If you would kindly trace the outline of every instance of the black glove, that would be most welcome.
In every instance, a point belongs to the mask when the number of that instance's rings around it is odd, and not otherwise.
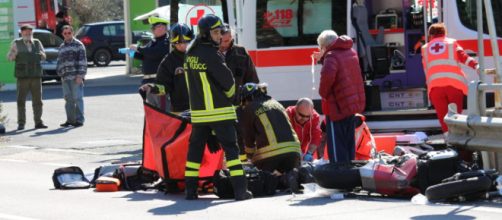
[[[221,148],[216,136],[214,135],[209,135],[208,139],[207,140],[207,146],[210,153],[214,153],[218,152]]]

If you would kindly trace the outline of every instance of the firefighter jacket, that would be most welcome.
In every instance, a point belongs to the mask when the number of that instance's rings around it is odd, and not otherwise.
[[[231,72],[224,62],[223,56],[213,44],[207,43],[194,42],[189,49],[186,55],[185,59],[186,81],[189,93],[191,115],[191,119],[193,124],[207,123],[236,120],[236,114],[234,106],[232,104],[232,99],[235,94],[235,83]]]
[[[224,53],[225,57],[225,61],[227,65],[232,72],[234,77],[237,89],[246,83],[251,82],[258,83],[259,81],[255,67],[255,66],[250,56],[244,47],[237,45],[236,46],[232,40],[232,43],[228,50]],[[233,100],[233,105],[238,105],[240,100],[236,95]]]
[[[258,98],[246,105],[243,109],[242,123],[244,134],[244,139],[246,147],[245,150],[247,154],[252,154],[252,161],[254,162],[279,155],[293,152],[301,155],[300,143],[297,136],[290,123],[283,106],[278,102],[267,96],[262,98]]]
[[[462,91],[466,96],[467,92],[467,80],[465,74],[459,65],[462,63],[474,69],[477,69],[478,62],[471,57],[469,57],[455,39],[448,38],[441,36],[433,39],[422,47],[422,62],[424,70],[426,74],[426,83],[430,94],[431,89],[437,87],[451,86]]]
[[[171,100],[172,112],[182,112],[189,109],[189,101],[188,92],[185,81],[185,72],[183,68],[185,54],[175,49],[167,55],[166,55],[160,64],[157,73],[156,80],[156,84],[152,91],[152,92],[161,95],[165,95],[167,92]]]

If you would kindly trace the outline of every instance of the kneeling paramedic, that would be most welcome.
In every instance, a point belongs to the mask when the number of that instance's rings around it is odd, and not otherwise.
[[[198,23],[198,33],[194,42],[189,47],[185,59],[186,81],[189,93],[192,127],[186,165],[185,177],[186,189],[186,199],[193,200],[198,198],[197,192],[199,171],[206,143],[209,135],[215,134],[225,153],[226,159],[226,166],[230,171],[232,186],[236,200],[244,200],[252,198],[252,193],[247,190],[247,180],[240,160],[235,128],[236,118],[235,108],[232,104],[232,99],[235,94],[235,83],[230,69],[225,65],[223,56],[218,50],[218,46],[221,40],[221,33],[222,23],[221,19],[216,16],[211,14],[207,14],[200,19]]]
[[[288,117],[283,106],[278,102],[266,94],[266,84],[247,83],[240,89],[241,103],[243,107],[242,127],[244,132],[244,139],[247,157],[251,159],[253,164],[260,169],[271,172],[277,171],[281,173],[285,173],[291,189],[294,193],[298,191],[297,172],[296,168],[300,165],[301,155],[301,149],[299,140],[289,121]]]

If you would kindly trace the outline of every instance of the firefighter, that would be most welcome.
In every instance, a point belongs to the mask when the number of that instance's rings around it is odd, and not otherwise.
[[[434,106],[443,132],[447,136],[448,128],[444,122],[444,118],[448,110],[448,104],[452,103],[456,103],[458,113],[462,113],[464,95],[467,95],[467,81],[465,73],[462,70],[460,64],[466,65],[473,69],[478,70],[479,66],[477,61],[473,58],[468,56],[455,39],[446,37],[447,31],[443,23],[437,23],[430,26],[428,32],[430,37],[430,41],[422,47],[422,59],[423,67],[425,72],[429,98]],[[494,72],[491,69],[486,72]]]
[[[250,82],[258,83],[259,81],[255,67],[255,66],[250,56],[244,47],[235,44],[233,37],[233,31],[228,24],[224,24],[222,31],[222,39],[221,43],[219,47],[219,51],[225,56],[225,61],[230,70],[232,71],[236,85],[236,88],[240,88],[244,84]],[[240,153],[240,157],[241,161],[247,161],[246,155],[244,152],[244,145],[242,139],[242,126],[240,126],[241,116],[242,111],[240,107],[237,107],[236,111],[238,118],[238,122],[236,128]],[[235,96],[233,102],[234,105],[238,106],[240,101],[238,96]]]
[[[171,107],[171,111],[175,113],[179,113],[189,109],[188,93],[185,81],[185,75],[183,67],[185,53],[190,42],[194,37],[193,32],[188,25],[179,23],[172,26],[170,30],[170,41],[174,49],[167,55],[164,58],[161,62],[157,71],[156,83],[149,83],[140,87],[140,89],[149,93],[156,94],[160,96],[169,94]]]
[[[243,119],[242,124],[244,133],[243,134],[247,156],[251,159],[253,164],[260,169],[271,172],[277,171],[286,175],[291,191],[298,192],[297,171],[301,158],[301,150],[300,143],[296,134],[292,127],[288,117],[284,108],[281,104],[266,94],[266,84],[246,83],[241,89],[240,95],[243,108]]]
[[[198,23],[198,33],[195,40],[189,47],[185,59],[184,65],[186,72],[185,77],[189,93],[192,127],[186,165],[185,177],[186,189],[186,199],[191,200],[198,198],[197,191],[199,171],[204,150],[204,147],[209,135],[214,133],[221,144],[225,153],[226,159],[226,165],[230,172],[233,189],[236,200],[244,200],[252,198],[252,193],[247,190],[247,182],[241,162],[239,159],[239,150],[237,144],[235,127],[236,117],[235,107],[232,104],[232,100],[235,94],[235,83],[231,72],[224,62],[224,56],[218,51],[218,47],[221,40],[221,33],[222,23],[221,19],[216,16],[211,14],[207,14],[200,19]]]

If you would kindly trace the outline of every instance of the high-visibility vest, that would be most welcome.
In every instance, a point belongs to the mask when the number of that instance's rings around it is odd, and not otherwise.
[[[459,89],[465,94],[467,94],[467,80],[465,74],[462,70],[458,61],[457,50],[463,50],[454,39],[443,37],[435,38],[422,47],[422,54],[423,58],[422,61],[424,70],[426,74],[426,81],[429,94],[431,89],[437,87],[452,86],[455,88]]]
[[[356,119],[355,138],[355,153],[356,151],[355,158],[357,160],[367,160],[371,159],[376,152],[376,145],[373,137],[366,123],[365,122],[365,116],[358,114],[354,115],[359,119],[357,121]]]

